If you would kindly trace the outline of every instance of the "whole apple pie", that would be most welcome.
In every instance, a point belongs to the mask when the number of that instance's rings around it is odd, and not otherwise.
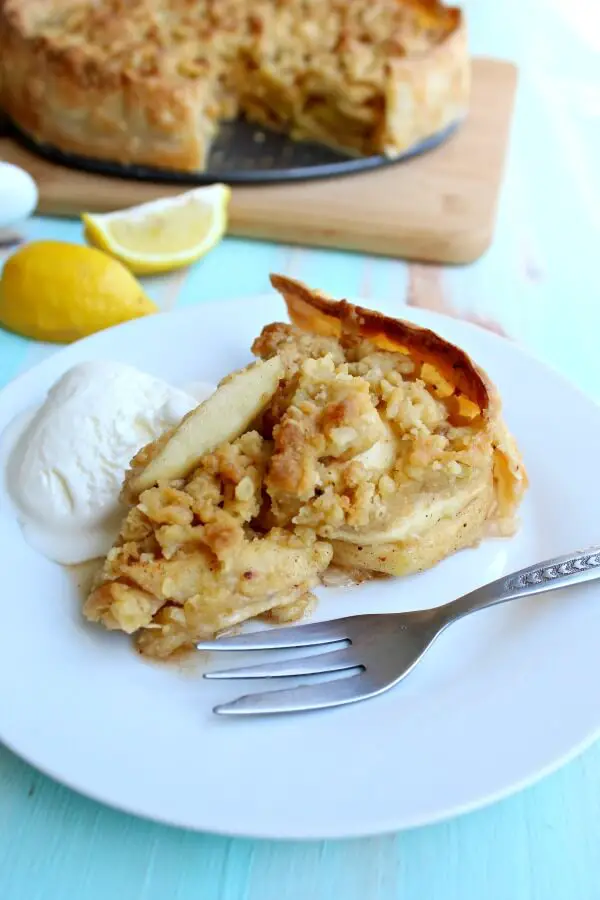
[[[272,275],[272,284],[283,294],[291,322],[268,324],[252,345],[258,361],[222,380],[215,393],[171,430],[135,455],[121,494],[128,509],[119,537],[106,560],[84,608],[87,618],[134,635],[141,653],[163,658],[256,616],[287,623],[306,615],[316,602],[312,590],[335,570],[354,582],[375,576],[399,576],[422,570],[491,534],[508,537],[516,528],[516,512],[528,481],[518,451],[502,417],[498,395],[486,376],[463,351],[433,332],[342,301],[336,302],[292,279]]]
[[[461,118],[468,111],[469,61],[462,13],[435,0],[0,0],[0,105],[34,141],[88,157],[191,171],[205,169],[212,141],[221,122],[244,114],[249,120],[302,140],[315,140],[351,154],[395,156]]]

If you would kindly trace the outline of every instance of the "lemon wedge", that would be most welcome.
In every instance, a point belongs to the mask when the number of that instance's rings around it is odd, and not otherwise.
[[[172,197],[164,198],[112,213],[98,215],[82,213],[87,241],[122,261],[134,274],[143,275],[170,271],[190,264],[208,253],[223,237],[227,226],[227,214],[231,191],[226,184],[206,186]]]

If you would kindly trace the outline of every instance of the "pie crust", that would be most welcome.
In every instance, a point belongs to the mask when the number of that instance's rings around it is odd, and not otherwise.
[[[465,116],[468,108],[470,68],[464,19],[460,10],[433,0],[112,0],[0,0],[0,105],[21,130],[37,142],[92,158],[188,171],[204,170],[219,123],[243,113],[249,120],[302,140],[315,140],[357,156],[379,154],[395,157]]]

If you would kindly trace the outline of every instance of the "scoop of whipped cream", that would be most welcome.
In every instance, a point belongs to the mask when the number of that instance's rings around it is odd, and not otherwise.
[[[118,500],[125,471],[136,451],[172,426],[214,390],[214,386],[197,382],[186,391],[175,388],[163,381],[127,365],[108,361],[93,361],[74,366],[51,388],[42,407],[22,421],[8,460],[6,476],[7,486],[26,540],[43,555],[61,564],[76,564],[107,554],[118,532],[124,511]]]

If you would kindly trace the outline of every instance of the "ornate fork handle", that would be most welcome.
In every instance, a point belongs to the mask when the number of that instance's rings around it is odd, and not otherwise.
[[[439,609],[445,624],[472,612],[514,599],[565,587],[600,578],[600,546],[554,558],[523,569],[497,580],[463,596]]]

